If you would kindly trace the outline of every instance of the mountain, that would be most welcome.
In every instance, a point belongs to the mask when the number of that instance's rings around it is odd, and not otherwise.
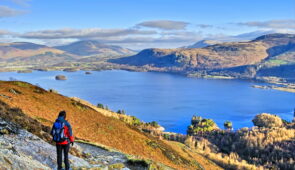
[[[80,41],[68,45],[56,47],[50,47],[42,45],[26,42],[0,43],[0,69],[3,71],[13,71],[18,70],[51,68],[55,69],[58,68],[71,68],[77,66],[82,67],[81,68],[89,63],[93,64],[94,62],[100,63],[106,60],[111,58],[115,58],[134,54],[132,50],[127,49],[117,46],[107,45],[99,43],[95,41]]]
[[[16,58],[26,58],[37,55],[48,53],[58,54],[62,54],[65,52],[60,50],[48,47],[48,46],[25,42],[17,42],[13,43],[1,43],[0,46],[0,57],[2,60]]]
[[[123,64],[141,67],[142,66],[149,66],[163,69],[172,67],[181,70],[197,71],[200,70],[216,70],[218,71],[214,73],[219,75],[218,70],[230,70],[225,74],[239,74],[242,72],[249,74],[247,70],[252,69],[251,75],[246,75],[251,77],[255,76],[259,69],[263,70],[274,66],[279,67],[283,67],[287,65],[294,64],[295,56],[294,57],[295,39],[295,34],[276,34],[270,34],[261,36],[251,41],[245,42],[227,42],[206,46],[202,48],[189,48],[167,49],[146,49],[133,56],[110,60],[109,61],[114,63]],[[291,75],[284,68],[283,74]]]
[[[61,50],[42,45],[26,42],[15,42],[13,43],[1,43],[0,46],[0,63],[7,64],[12,64],[19,65],[17,64],[28,65],[34,65],[55,64],[60,62],[64,62],[73,61],[77,58],[77,56],[70,54],[67,53]]]
[[[54,90],[47,91],[39,87],[24,82],[16,81],[5,82],[0,80],[0,119],[14,123],[25,130],[37,136],[49,144],[51,141],[50,132],[50,128],[55,120],[59,111],[63,110],[67,110],[67,119],[71,124],[80,149],[81,142],[92,145],[86,148],[86,150],[80,152],[73,148],[71,154],[79,157],[85,159],[89,158],[90,164],[97,164],[104,165],[103,161],[99,160],[95,161],[95,159],[104,159],[110,161],[117,159],[111,157],[117,155],[121,155],[119,161],[128,161],[123,163],[132,166],[136,165],[147,166],[147,170],[149,166],[158,169],[169,169],[168,167],[176,169],[203,169],[201,167],[212,169],[220,169],[218,166],[197,153],[191,151],[180,143],[163,140],[144,132],[137,128],[139,120],[131,116],[133,122],[126,123],[125,120],[113,115],[118,114],[101,108],[94,108],[95,106],[86,105],[79,101],[59,94]],[[54,157],[48,156],[54,152],[54,148],[47,145],[40,145],[44,142],[34,138],[28,138],[36,141],[37,145],[32,148],[29,154],[24,140],[21,139],[31,134],[25,133],[25,136],[21,135],[19,141],[14,141],[16,149],[35,160],[40,160],[50,165],[50,162],[55,162]],[[91,152],[90,156],[96,153],[97,148],[108,150],[98,154],[93,160],[86,151]],[[3,132],[7,133],[11,127],[5,130],[1,130],[2,123],[0,125],[0,136]],[[14,157],[8,157],[6,162],[13,161]],[[0,150],[0,158],[5,156]],[[0,145],[2,146],[2,137],[0,137]],[[8,141],[14,137],[7,137]],[[44,147],[38,149],[37,146]],[[36,158],[39,154],[40,158]]]
[[[226,43],[218,44],[202,48],[178,49],[147,49],[140,52],[136,55],[128,57],[115,60],[109,60],[112,62],[121,64],[136,65],[136,66],[151,65],[157,67],[181,67],[200,68],[204,69],[225,68],[234,67],[244,65],[254,64],[258,63],[264,59],[268,56],[267,51],[266,53],[267,48],[264,43],[258,42],[240,42],[236,43]]]
[[[69,53],[81,56],[122,56],[131,55],[135,53],[135,52],[129,49],[120,47],[121,46],[109,45],[103,44],[97,41],[89,40],[85,40],[87,41],[81,41],[75,42],[67,45],[59,46],[54,47],[56,48],[65,51]]]
[[[219,44],[217,43],[222,43],[221,41],[211,40],[203,40],[196,42],[197,43],[184,47],[187,48],[201,48],[206,47],[212,45]]]

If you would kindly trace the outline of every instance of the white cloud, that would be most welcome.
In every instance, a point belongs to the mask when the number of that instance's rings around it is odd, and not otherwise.
[[[123,28],[109,29],[99,28],[77,29],[72,28],[54,29],[41,30],[19,33],[12,32],[5,30],[0,30],[0,36],[2,40],[10,38],[19,41],[26,41],[42,43],[46,45],[55,46],[81,40],[96,40],[102,43],[121,45],[122,46],[134,49],[139,49],[155,47],[160,48],[172,48],[189,45],[203,39],[207,39],[223,41],[240,41],[251,40],[261,35],[278,32],[283,33],[295,33],[295,26],[293,24],[294,20],[271,20],[273,21],[256,22],[234,23],[239,26],[243,25],[250,27],[258,27],[258,29],[246,29],[245,33],[237,35],[231,35],[220,32],[211,32],[206,29],[206,33],[191,29],[190,27],[187,31],[185,28],[187,23],[181,26],[179,25],[172,28],[171,24],[158,25],[156,21],[147,21],[130,28]],[[217,27],[213,25],[199,24],[196,27],[203,28]],[[148,29],[144,25],[149,25],[150,27],[156,29]],[[171,21],[174,22],[181,22],[179,21]],[[248,31],[246,30],[251,30],[252,32]],[[150,24],[146,23],[150,22]]]
[[[5,6],[0,6],[0,18],[11,17],[17,16],[25,13],[25,11],[15,9]]]
[[[146,27],[159,29],[166,30],[183,30],[190,24],[187,22],[179,21],[163,20],[157,20],[153,21],[148,21],[142,22],[136,25],[136,26],[141,27]]]
[[[238,23],[236,24],[246,26],[253,27],[261,28],[274,29],[295,29],[295,20],[270,20],[268,21],[255,21],[247,22]]]
[[[133,35],[150,35],[158,33],[155,31],[151,31],[132,29],[104,29],[98,28],[80,29],[64,28],[66,29],[48,30],[44,30],[28,32],[24,33],[20,35],[21,38],[36,39],[63,39],[67,38],[86,39],[93,39],[98,38],[115,37]]]
[[[213,28],[214,26],[213,25],[205,24],[198,24],[195,26],[202,28],[202,29],[209,28]]]

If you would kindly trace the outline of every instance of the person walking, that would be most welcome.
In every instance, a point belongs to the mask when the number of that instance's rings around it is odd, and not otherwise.
[[[68,170],[70,169],[70,166],[68,157],[68,153],[70,148],[70,143],[73,147],[74,141],[74,139],[71,126],[69,122],[67,121],[66,120],[66,111],[60,111],[58,117],[53,125],[51,132],[52,138],[53,136],[53,141],[56,142],[57,160],[58,170],[62,170],[62,154],[64,155],[64,159],[65,169]]]

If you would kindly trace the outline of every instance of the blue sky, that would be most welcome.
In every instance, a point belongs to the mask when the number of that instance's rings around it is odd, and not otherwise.
[[[94,39],[102,42],[102,43],[115,44],[135,49],[155,47],[160,47],[169,48],[187,45],[202,39],[241,40],[241,37],[250,39],[256,36],[265,33],[274,32],[295,33],[295,0],[286,0],[282,1],[276,0],[0,0],[0,42],[13,41],[27,41],[51,45],[57,45],[71,42],[79,40]]]

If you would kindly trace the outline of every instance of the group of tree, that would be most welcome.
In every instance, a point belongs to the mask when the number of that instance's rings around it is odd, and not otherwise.
[[[211,119],[205,119],[200,116],[196,116],[194,115],[191,120],[191,125],[189,126],[187,131],[188,135],[193,135],[198,133],[199,132],[207,132],[218,129],[218,128],[215,122]],[[266,113],[263,113],[256,115],[252,121],[254,125],[260,128],[264,128],[281,127],[286,124],[288,124],[288,121],[282,119],[276,115],[274,115]],[[229,130],[229,131],[233,130],[233,125],[231,121],[225,121],[223,125],[225,130]]]
[[[126,114],[125,110],[122,109],[121,111],[120,109],[116,112],[119,114]]]
[[[104,110],[109,110],[108,106],[106,105],[104,105],[100,103],[98,103],[97,106],[97,108],[106,109]]]
[[[193,116],[191,120],[191,125],[189,126],[187,131],[188,135],[195,135],[199,133],[212,131],[218,129],[218,127],[215,122],[211,119],[203,119],[202,117],[198,116]]]
[[[192,116],[191,124],[188,128],[188,135],[184,143],[188,146],[194,149],[201,153],[205,153],[209,158],[227,169],[294,169],[295,165],[294,143],[295,135],[295,122],[283,120],[278,116],[276,115],[266,113],[262,113],[255,116],[252,121],[255,127],[250,128],[242,128],[232,132],[233,124],[229,121],[224,122],[224,130],[219,129],[215,130],[212,130],[213,123],[208,119],[204,119],[198,116]]]

